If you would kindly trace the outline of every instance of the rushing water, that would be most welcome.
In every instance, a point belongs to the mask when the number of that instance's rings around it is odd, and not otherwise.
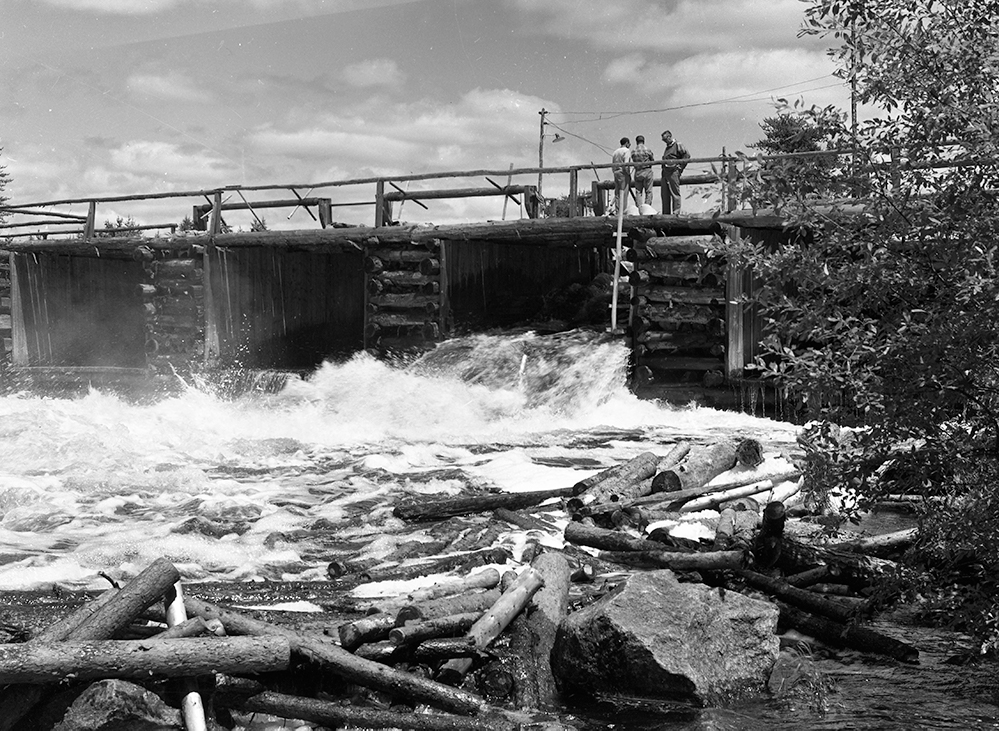
[[[0,399],[0,590],[52,587],[104,588],[100,573],[129,575],[163,555],[176,564],[186,580],[325,580],[330,544],[323,533],[365,540],[369,554],[388,553],[401,526],[390,510],[402,496],[458,494],[471,485],[517,491],[562,487],[647,450],[666,452],[677,440],[708,441],[734,433],[758,438],[770,454],[794,447],[795,426],[731,412],[669,406],[635,398],[625,387],[626,352],[623,346],[592,333],[576,332],[555,336],[478,336],[450,341],[416,362],[389,364],[362,354],[342,363],[326,363],[309,377],[291,379],[277,393],[254,391],[228,399],[206,384],[188,383],[180,395],[141,405],[93,390],[80,398],[60,399],[20,393]],[[732,710],[700,712],[693,720],[649,717],[606,719],[620,728],[996,728],[995,702],[948,686],[965,670],[933,661],[914,668],[839,658],[815,660],[815,673],[831,686],[822,703],[769,703]],[[606,726],[594,716],[593,729]]]

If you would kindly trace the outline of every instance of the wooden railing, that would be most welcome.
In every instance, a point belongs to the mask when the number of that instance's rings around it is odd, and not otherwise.
[[[377,227],[394,223],[392,203],[408,201],[426,208],[422,201],[492,196],[504,196],[522,207],[529,218],[543,215],[543,203],[536,186],[511,183],[516,176],[568,175],[567,200],[567,217],[581,215],[583,199],[589,198],[591,208],[599,211],[604,192],[615,187],[612,179],[599,180],[599,172],[615,168],[613,163],[554,167],[462,170],[289,184],[224,186],[217,188],[128,195],[70,198],[16,204],[0,205],[0,215],[30,219],[0,223],[0,239],[29,236],[92,237],[137,231],[178,229],[178,222],[100,228],[96,226],[97,205],[163,199],[203,198],[206,202],[192,206],[192,229],[220,232],[224,225],[222,214],[228,210],[247,210],[260,222],[255,210],[280,208],[305,211],[323,228],[333,224],[332,208],[374,206],[373,224]],[[733,211],[738,199],[737,188],[754,167],[769,161],[795,158],[853,155],[851,149],[753,156],[724,155],[688,159],[687,165],[707,166],[710,171],[681,176],[681,185],[719,186],[719,210]],[[905,170],[987,164],[996,165],[996,159],[922,162],[903,160],[892,154],[891,161],[872,167],[889,168],[894,181]],[[403,190],[398,183],[449,179],[485,178],[491,187],[439,188],[414,191]],[[353,188],[374,184],[374,197],[364,200],[340,201],[311,195],[315,190]],[[289,190],[295,198],[250,201],[246,194]],[[86,215],[40,209],[87,203]],[[591,171],[598,179],[591,183],[589,195],[580,192],[580,175]],[[27,231],[43,226],[77,226],[53,232]],[[491,178],[504,178],[509,182],[501,186]],[[662,162],[657,161],[652,164],[655,171]]]

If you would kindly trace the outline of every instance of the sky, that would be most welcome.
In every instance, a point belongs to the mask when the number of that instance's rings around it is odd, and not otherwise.
[[[299,195],[310,194],[309,183],[456,170],[500,170],[538,166],[542,108],[546,110],[543,145],[545,167],[607,162],[620,137],[643,135],[658,157],[662,152],[661,131],[668,128],[695,158],[742,150],[761,138],[760,121],[774,113],[774,98],[849,109],[849,92],[825,54],[828,40],[798,37],[805,6],[800,0],[203,0],[0,0],[0,163],[12,179],[4,192],[14,205],[61,199],[205,190],[224,186],[299,185]],[[408,200],[395,214],[407,222],[448,223],[519,217],[518,205],[498,197],[426,201],[427,210]],[[202,198],[99,203],[97,223],[122,215],[144,225],[180,221]],[[270,229],[318,226],[302,209],[260,211]],[[316,188],[310,195],[331,197],[335,203],[373,200],[374,185]],[[490,186],[484,176],[398,183],[401,189]],[[335,208],[339,222],[373,225],[373,205]],[[713,191],[690,189],[684,208],[705,211],[718,203]],[[567,175],[545,175],[543,194],[554,197],[568,193]],[[248,201],[292,197],[288,191],[244,193]],[[250,213],[226,213],[229,225],[249,229]],[[537,176],[515,176],[513,183],[537,184]],[[85,214],[84,204],[52,209]],[[581,174],[580,187],[587,190],[594,173]]]

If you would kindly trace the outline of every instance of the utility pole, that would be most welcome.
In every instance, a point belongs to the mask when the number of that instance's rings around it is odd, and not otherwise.
[[[540,169],[543,168],[543,156],[545,127],[546,123],[545,118],[548,112],[543,108],[539,113],[541,118],[540,125],[539,144],[539,170],[537,190],[538,197],[542,198],[542,177],[543,173]]]

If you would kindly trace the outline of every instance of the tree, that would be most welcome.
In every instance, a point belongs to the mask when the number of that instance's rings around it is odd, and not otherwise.
[[[783,210],[796,237],[777,251],[751,246],[731,251],[750,262],[764,282],[759,300],[767,331],[761,368],[803,408],[802,417],[820,420],[804,436],[811,483],[830,491],[852,489],[863,508],[890,491],[941,497],[923,517],[919,541],[910,555],[906,581],[895,586],[920,596],[926,611],[978,635],[984,648],[999,648],[999,217],[997,147],[999,133],[999,33],[992,0],[810,0],[802,33],[831,38],[840,76],[854,85],[857,102],[879,108],[879,116],[849,132],[853,173],[864,178],[863,195],[847,207],[808,193],[823,192],[823,166],[788,171],[776,165],[763,172],[753,194]],[[803,143],[808,131],[802,120],[783,119],[764,128],[769,143],[786,130]],[[837,438],[837,425],[862,426],[847,439]]]
[[[256,216],[251,224],[250,231],[253,232],[258,232],[265,231],[269,230],[267,226],[265,218],[261,217],[257,219]]]
[[[9,197],[4,195],[3,193],[10,181],[10,177],[6,170],[6,166],[0,165],[0,206],[4,205],[8,202]],[[8,214],[5,212],[0,211],[0,222],[3,222],[6,218]],[[1,154],[4,148],[0,148],[0,152]]]
[[[95,236],[101,238],[122,237],[126,237],[134,235],[135,231],[123,231],[119,229],[135,227],[137,224],[133,217],[129,216],[125,219],[119,214],[113,222],[109,219],[104,220],[103,229],[95,232]]]

